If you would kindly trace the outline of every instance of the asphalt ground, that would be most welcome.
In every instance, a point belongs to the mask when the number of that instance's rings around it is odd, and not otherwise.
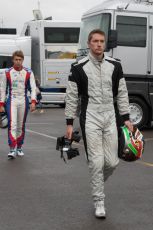
[[[7,143],[7,129],[0,129],[0,225],[0,230],[82,230],[86,229],[91,230],[152,230],[153,228],[153,133],[153,129],[147,129],[143,131],[146,140],[145,149],[142,160],[132,163],[128,163],[121,160],[118,167],[110,179],[106,182],[105,187],[106,199],[105,203],[107,211],[107,216],[106,220],[100,220],[95,218],[91,194],[89,173],[82,141],[77,146],[80,152],[80,156],[72,159],[66,165],[60,157],[60,152],[56,150],[56,137],[61,136],[65,133],[65,128],[64,109],[56,107],[51,107],[42,113],[36,112],[28,116],[26,128],[27,128],[24,148],[25,156],[14,160],[7,160],[7,154],[9,150]],[[79,124],[76,122],[76,128]]]

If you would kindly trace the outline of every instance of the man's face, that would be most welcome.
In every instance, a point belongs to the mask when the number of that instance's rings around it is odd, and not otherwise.
[[[22,58],[18,56],[14,56],[13,61],[14,65],[17,67],[21,67],[23,62],[23,58]]]
[[[100,34],[96,33],[94,34],[93,34],[91,39],[88,43],[88,45],[90,49],[93,54],[93,55],[98,56],[102,55],[104,51],[105,47],[105,36],[104,36]]]

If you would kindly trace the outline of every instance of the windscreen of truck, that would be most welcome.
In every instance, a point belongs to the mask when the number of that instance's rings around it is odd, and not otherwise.
[[[44,27],[44,32],[45,50],[45,58],[48,59],[75,59],[77,50],[79,37],[80,30],[81,29],[76,27],[70,28],[62,28],[64,27],[54,28],[46,27],[45,29]]]
[[[87,53],[87,45],[88,35],[92,30],[96,29],[100,29],[105,32],[106,36],[106,45],[107,43],[108,32],[110,28],[111,16],[111,14],[107,13],[103,13],[105,14],[101,14],[89,17],[82,20],[82,24],[80,33],[79,44],[79,49],[78,56],[85,56]]]
[[[13,65],[12,61],[12,57],[10,56],[0,56],[0,69],[7,68],[9,68]]]

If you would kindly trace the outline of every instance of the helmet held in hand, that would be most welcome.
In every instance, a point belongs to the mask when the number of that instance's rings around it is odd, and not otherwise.
[[[144,138],[142,134],[139,130],[138,128],[134,127],[134,131],[133,132],[129,131],[127,127],[126,126],[122,126],[124,127],[121,127],[119,139],[119,147],[118,145],[119,150],[118,152],[119,158],[120,158],[126,161],[135,161],[141,158],[144,150]]]

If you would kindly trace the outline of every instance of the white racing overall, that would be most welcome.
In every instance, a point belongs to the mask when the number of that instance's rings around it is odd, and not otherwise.
[[[129,106],[128,95],[125,81],[122,70],[121,64],[115,60],[104,56],[102,61],[100,62],[94,58],[90,53],[88,56],[72,66],[71,70],[71,74],[69,77],[69,82],[66,97],[66,106],[65,111],[67,123],[72,125],[75,118],[79,100],[81,100],[80,121],[86,151],[89,164],[89,169],[91,176],[91,180],[92,194],[94,201],[99,201],[104,199],[104,181],[108,178],[119,163],[118,154],[118,136],[116,124],[116,120],[114,106],[114,98],[116,98],[120,115],[121,115],[123,120],[129,120]]]
[[[3,77],[1,90],[0,97],[0,105],[5,105],[6,107],[7,114],[8,118],[8,143],[11,148],[20,148],[22,145],[24,141],[25,129],[25,124],[28,111],[29,107],[29,102],[27,94],[28,89],[31,93],[31,100],[32,102],[36,102],[36,86],[34,77],[33,72],[29,69],[23,67],[20,71],[19,71],[12,67],[12,68],[6,70],[5,74]],[[6,98],[6,89],[7,91],[7,101]]]

